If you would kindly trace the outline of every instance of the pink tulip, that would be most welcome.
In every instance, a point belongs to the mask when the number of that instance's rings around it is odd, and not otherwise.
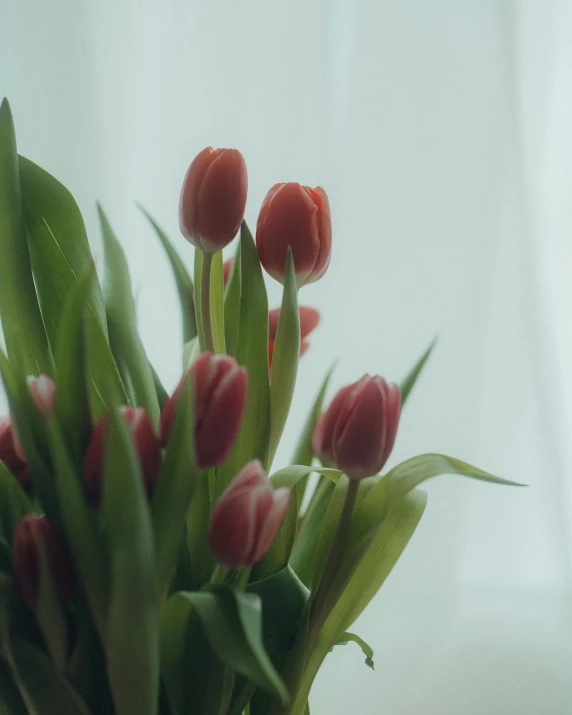
[[[132,437],[138,457],[143,481],[147,495],[151,495],[156,482],[161,460],[159,440],[155,433],[150,417],[144,409],[125,406],[120,408],[119,412],[127,424]],[[83,461],[83,479],[87,500],[93,506],[98,506],[101,500],[105,458],[105,447],[107,432],[108,416],[104,415],[100,418],[93,431]]]
[[[201,251],[211,254],[215,253],[231,242],[239,230],[244,214],[246,203],[248,182],[246,165],[242,155],[237,149],[216,149],[208,146],[198,154],[191,164],[184,179],[179,206],[179,218],[181,231],[186,239]]]
[[[6,467],[16,478],[22,486],[27,487],[30,482],[30,475],[29,470],[24,459],[21,458],[16,450],[15,430],[10,414],[0,418],[0,459]]]
[[[245,369],[239,366],[234,357],[204,352],[194,362],[189,370],[193,377],[195,428],[195,450],[198,467],[205,468],[217,466],[227,459],[237,438],[246,405],[247,385],[247,374]],[[173,394],[167,401],[161,414],[161,435],[164,445],[168,441],[175,415],[176,409],[187,372]]]
[[[401,395],[398,386],[387,382],[379,376],[366,375],[359,381],[340,390],[318,423],[313,436],[313,449],[324,465],[339,468],[351,478],[359,479],[374,475],[382,469],[393,448],[399,421],[401,406]]]
[[[48,417],[53,413],[55,402],[55,395],[56,387],[54,381],[44,373],[39,376],[28,376],[26,380],[37,409],[43,417]]]
[[[304,354],[309,347],[309,342],[305,339],[318,325],[320,321],[320,314],[316,309],[305,306],[299,306],[301,342],[300,347],[300,356]],[[270,311],[269,316],[269,365],[272,366],[274,348],[281,308],[277,308]]]
[[[322,277],[329,265],[331,254],[332,233],[329,203],[325,191],[320,187],[314,189],[297,183],[281,183],[273,186],[267,194],[262,205],[257,224],[256,243],[260,262],[268,273],[279,282],[284,282],[288,246],[292,248],[296,277],[298,287],[315,281]]]
[[[254,460],[246,465],[223,493],[215,506],[211,518],[209,540],[210,549],[217,560],[229,568],[251,567],[262,558],[272,543],[288,505],[290,497],[290,491],[282,487],[273,491],[259,460]]]
[[[39,594],[41,573],[41,554],[43,550],[56,593],[61,603],[65,605],[69,602],[73,594],[74,586],[74,578],[71,562],[65,545],[46,517],[35,515],[27,515],[20,520],[16,528],[14,539],[13,562],[14,578],[23,600],[30,609],[34,609],[37,604]]]

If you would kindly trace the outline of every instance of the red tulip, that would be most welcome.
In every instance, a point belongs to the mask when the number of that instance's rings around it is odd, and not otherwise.
[[[271,545],[289,503],[290,491],[284,488],[273,490],[259,460],[254,460],[246,465],[223,493],[215,506],[211,518],[209,540],[210,549],[217,560],[230,568],[251,567],[261,559]]]
[[[399,388],[393,383],[387,383],[382,377],[365,375],[360,381],[343,388],[339,391],[317,425],[313,438],[313,449],[324,465],[337,467],[351,478],[359,479],[374,475],[381,470],[388,458],[394,445],[401,409],[401,396]]]
[[[204,352],[194,362],[180,382],[172,396],[167,401],[161,414],[161,436],[164,444],[168,441],[175,415],[177,405],[186,375],[189,371],[193,375],[194,383],[195,449],[197,463],[200,468],[216,467],[227,459],[237,438],[246,404],[247,386],[247,374],[245,369],[239,366],[234,357]]]
[[[247,194],[247,168],[242,154],[237,149],[216,149],[209,146],[197,155],[191,164],[184,179],[179,206],[179,218],[181,231],[187,240],[200,250],[212,254],[220,250],[232,241],[239,229],[244,216]]]
[[[144,409],[125,406],[118,410],[127,424],[134,442],[139,461],[143,481],[147,495],[151,495],[156,482],[161,460],[159,440],[155,433],[150,417]],[[101,501],[105,454],[105,445],[107,432],[108,416],[104,415],[100,418],[93,431],[83,461],[83,481],[88,503],[97,507]]]
[[[25,461],[17,454],[14,426],[10,414],[0,418],[0,459],[9,471],[15,476],[22,486],[27,487],[30,482],[30,473]]]
[[[260,262],[268,273],[279,282],[284,282],[287,253],[289,245],[292,250],[298,287],[315,281],[323,276],[330,263],[332,235],[330,211],[327,195],[321,187],[311,188],[295,183],[283,183],[274,185],[267,194],[262,205],[257,224],[256,243]]]
[[[41,555],[43,550],[56,593],[61,603],[65,605],[69,602],[73,594],[74,580],[71,562],[65,545],[46,517],[35,515],[29,515],[22,518],[17,525],[14,538],[13,565],[14,578],[23,600],[30,609],[35,609],[39,595],[41,572]]]
[[[320,314],[316,309],[305,306],[299,306],[301,342],[300,347],[300,355],[303,355],[309,347],[309,342],[305,339],[318,325],[320,321]],[[269,365],[272,366],[274,347],[280,314],[280,307],[270,311],[269,316]]]
[[[27,376],[26,380],[34,403],[38,411],[44,418],[48,418],[53,412],[55,404],[55,398],[56,386],[53,380],[45,374],[37,376]],[[25,456],[23,448],[14,425],[13,427],[14,447],[17,455],[21,461],[25,461]]]

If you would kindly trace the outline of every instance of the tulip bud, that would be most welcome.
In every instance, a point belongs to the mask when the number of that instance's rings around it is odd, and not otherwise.
[[[55,591],[61,603],[65,605],[69,602],[73,594],[74,580],[71,562],[65,545],[46,517],[35,515],[29,515],[22,518],[17,525],[14,538],[13,565],[14,578],[23,600],[30,609],[34,609],[38,601],[41,575],[41,554],[43,550]]]
[[[16,445],[14,425],[10,416],[6,415],[0,419],[0,459],[6,467],[16,478],[22,486],[27,487],[30,482],[30,475],[29,470],[24,460],[19,456],[16,450]]]
[[[201,251],[212,254],[220,250],[232,241],[239,229],[244,216],[247,194],[247,168],[242,154],[237,149],[216,149],[209,146],[197,155],[191,164],[184,179],[179,206],[179,218],[181,231],[185,238]]]
[[[313,449],[324,465],[339,468],[351,478],[358,479],[374,475],[381,470],[388,458],[394,445],[401,409],[401,396],[399,388],[393,383],[387,383],[382,377],[366,375],[359,381],[340,390],[318,423],[313,436]]]
[[[118,410],[127,424],[135,445],[143,481],[147,495],[151,495],[155,484],[161,461],[160,444],[153,427],[150,417],[144,409],[125,406]],[[83,479],[87,502],[93,506],[97,506],[101,503],[102,483],[104,472],[105,446],[107,434],[108,416],[104,415],[100,418],[93,431],[83,461]]]
[[[279,282],[284,282],[288,246],[292,250],[297,283],[300,287],[320,279],[326,271],[330,262],[332,234],[329,203],[325,191],[320,187],[314,189],[295,183],[284,183],[274,185],[267,194],[261,208],[257,225],[256,242],[259,259],[266,271]]]
[[[43,417],[49,417],[54,410],[56,385],[53,380],[44,373],[39,376],[28,376],[26,379],[28,385],[33,399],[38,410]]]
[[[300,335],[301,339],[300,348],[300,357],[309,349],[309,342],[305,339],[318,325],[320,321],[320,314],[316,309],[305,306],[299,306],[300,326]],[[277,308],[269,311],[269,365],[272,366],[274,348],[281,308]]]
[[[251,567],[263,557],[272,542],[289,503],[290,491],[282,487],[273,491],[259,460],[254,460],[247,464],[223,493],[215,506],[211,518],[209,540],[210,549],[217,560],[230,568]]]
[[[247,374],[245,369],[239,366],[234,357],[204,352],[196,359],[180,382],[172,396],[165,403],[161,417],[161,435],[164,445],[168,440],[174,419],[179,398],[188,372],[192,374],[194,382],[195,450],[198,467],[205,468],[217,466],[227,459],[237,438],[246,404],[247,386]]]

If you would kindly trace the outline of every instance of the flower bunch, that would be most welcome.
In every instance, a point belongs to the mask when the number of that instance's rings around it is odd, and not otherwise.
[[[103,211],[99,210],[105,253],[105,276],[100,286],[79,208],[68,190],[45,171],[17,153],[10,107],[4,100],[0,112],[0,310],[7,354],[0,352],[0,370],[10,408],[0,423],[0,710],[9,715],[135,715],[304,715],[314,678],[328,652],[339,643],[357,642],[372,665],[371,647],[347,630],[373,597],[403,551],[423,514],[426,498],[418,485],[445,471],[491,482],[508,483],[461,461],[437,454],[416,456],[382,474],[395,442],[402,411],[431,347],[399,385],[369,374],[339,391],[324,410],[330,372],[321,385],[290,465],[274,471],[273,462],[290,410],[300,358],[320,320],[316,309],[298,304],[299,290],[326,275],[332,252],[332,224],[326,191],[286,182],[271,187],[260,209],[255,239],[244,220],[248,192],[246,161],[236,149],[204,149],[189,166],[180,197],[180,229],[195,249],[193,275],[161,228],[147,215],[170,260],[179,293],[183,335],[181,379],[169,395],[151,365],[137,330],[130,277],[125,255]],[[282,305],[269,311],[263,270],[283,285]],[[222,252],[239,234],[233,261],[223,262]],[[320,476],[313,489],[310,473]]]

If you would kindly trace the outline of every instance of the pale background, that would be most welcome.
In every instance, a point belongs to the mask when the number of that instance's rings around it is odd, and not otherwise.
[[[178,309],[170,269],[153,234],[133,204],[139,199],[168,231],[190,264],[192,251],[178,234],[176,201],[189,160],[205,145],[239,147],[248,163],[250,185],[247,218],[253,226],[265,191],[276,181],[293,180],[325,186],[331,201],[335,239],[331,268],[321,282],[303,289],[301,301],[320,308],[324,319],[302,364],[299,387],[286,439],[290,446],[326,367],[337,357],[336,387],[371,371],[399,380],[437,332],[439,345],[405,412],[393,460],[428,451],[442,451],[530,485],[525,491],[441,478],[428,486],[430,497],[425,518],[387,584],[354,628],[375,647],[376,672],[367,669],[353,644],[331,654],[314,688],[312,715],[357,712],[372,715],[568,715],[572,710],[572,399],[572,243],[572,3],[568,1],[420,0],[255,0],[97,0],[0,0],[0,94],[11,98],[21,152],[51,171],[73,191],[85,214],[94,250],[101,255],[93,201],[100,198],[128,254],[137,291],[141,332],[153,362],[169,388],[175,384],[180,366]],[[273,305],[280,299],[277,285],[268,285]]]

